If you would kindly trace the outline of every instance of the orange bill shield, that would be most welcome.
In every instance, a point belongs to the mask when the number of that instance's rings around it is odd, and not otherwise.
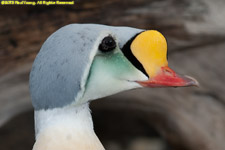
[[[166,40],[163,35],[159,32],[154,30],[149,30],[139,34],[133,41],[130,48],[133,54],[142,65],[149,77],[149,80],[145,81],[135,81],[138,83],[143,86],[150,87],[174,87],[193,86],[198,86],[198,82],[194,79],[191,77],[179,75],[173,71],[173,70],[168,67],[167,54],[167,44]]]

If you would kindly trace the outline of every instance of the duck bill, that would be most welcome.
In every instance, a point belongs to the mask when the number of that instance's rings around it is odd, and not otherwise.
[[[137,81],[137,83],[138,83],[144,87],[152,87],[150,88],[159,87],[182,87],[195,86],[199,86],[198,82],[194,78],[187,76],[183,76],[176,73],[170,68],[167,66],[165,67],[161,67],[161,69],[158,73],[158,74],[146,81]]]

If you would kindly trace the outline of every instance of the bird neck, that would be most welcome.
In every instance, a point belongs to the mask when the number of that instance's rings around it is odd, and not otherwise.
[[[92,119],[89,108],[89,103],[78,106],[67,106],[63,108],[57,108],[49,110],[41,110],[35,111],[35,123],[36,141],[34,145],[33,150],[60,150],[64,149],[69,150],[105,150],[95,133],[93,129],[93,124]]]

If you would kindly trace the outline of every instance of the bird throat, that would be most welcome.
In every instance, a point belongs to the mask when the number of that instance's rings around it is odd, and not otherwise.
[[[64,150],[62,149],[71,150],[79,149],[82,150],[105,150],[95,133],[93,129],[93,124],[92,119],[89,108],[89,104],[87,103],[82,105],[76,106],[69,106],[62,108],[57,108],[50,110],[41,110],[35,111],[35,121],[36,141],[34,145],[33,150]]]

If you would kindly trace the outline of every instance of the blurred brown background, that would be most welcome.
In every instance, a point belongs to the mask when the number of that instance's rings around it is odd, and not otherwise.
[[[94,102],[91,104],[95,130],[100,139],[107,150],[225,150],[225,74],[225,0],[114,0],[108,1],[94,0],[90,1],[86,0],[80,1],[75,1],[75,6],[0,6],[0,126],[0,150],[31,150],[34,142],[33,110],[31,105],[28,88],[28,78],[30,69],[33,61],[42,44],[48,36],[62,26],[72,23],[95,23],[111,25],[128,26],[147,29],[157,29],[168,39],[169,61],[169,65],[177,71],[183,74],[187,74],[196,78],[200,84],[199,88],[140,89],[122,93]]]

